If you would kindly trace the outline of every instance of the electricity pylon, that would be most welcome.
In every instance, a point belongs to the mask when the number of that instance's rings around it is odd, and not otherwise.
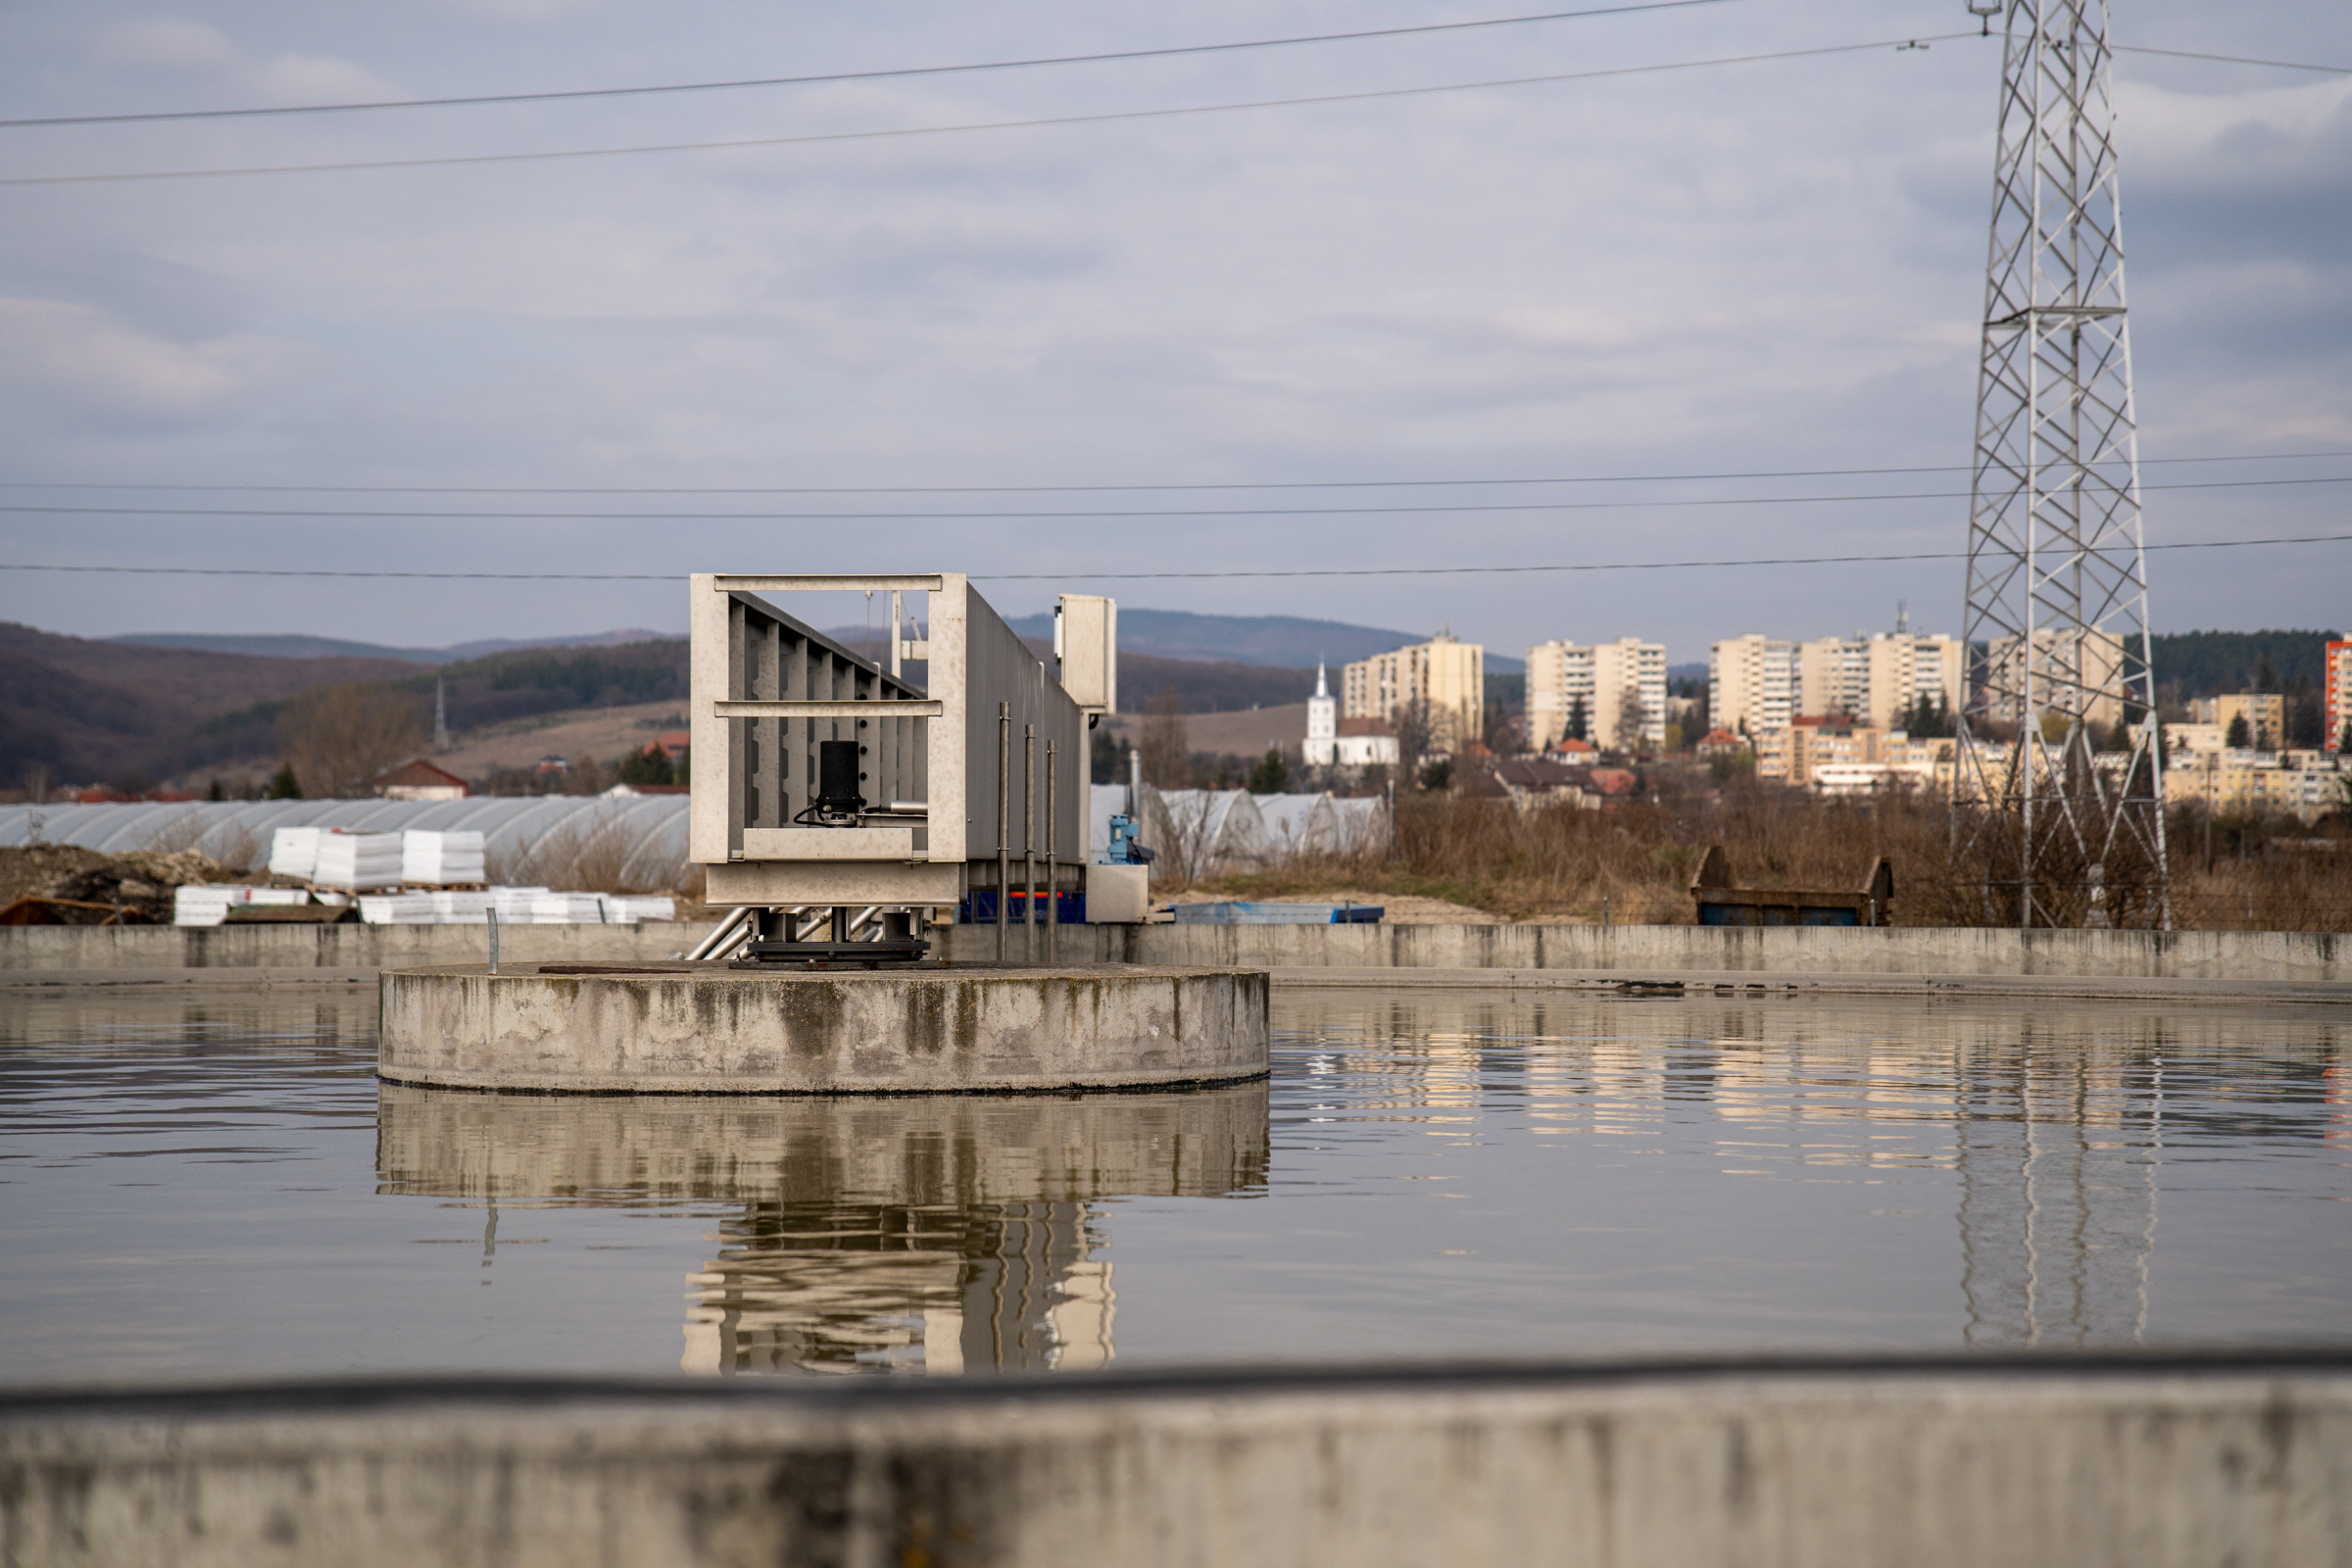
[[[1972,650],[1970,691],[1958,731],[1953,832],[1962,862],[1982,864],[1987,924],[2170,926],[2158,729],[2149,658],[2145,574],[2117,179],[2106,0],[1970,0],[1970,11],[1987,19],[2005,12],[2005,46],[1972,493],[1964,635]]]

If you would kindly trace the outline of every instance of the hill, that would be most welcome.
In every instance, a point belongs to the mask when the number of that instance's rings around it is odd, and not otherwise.
[[[443,664],[512,651],[544,648],[612,646],[662,640],[667,634],[639,627],[593,634],[538,639],[482,639],[438,649],[388,646],[301,634],[137,633],[119,636],[110,641],[153,647],[243,654],[285,659],[351,658],[385,659],[424,664]]]
[[[1428,634],[1387,630],[1335,621],[1289,616],[1237,616],[1121,607],[1117,617],[1122,662],[1134,654],[1168,659],[1313,668],[1320,660],[1335,670],[1341,665],[1427,639]],[[1009,626],[1025,638],[1052,641],[1052,613],[1045,612],[1008,620]],[[1485,664],[1490,673],[1520,673],[1524,661],[1488,649]]]
[[[2204,631],[2151,636],[2150,658],[2163,699],[2180,701],[2252,689],[2292,690],[2301,682],[2315,688],[2322,684],[2326,642],[2342,638],[2341,632],[2266,630],[2254,632]],[[2266,686],[2263,667],[2266,659],[2271,674]]]
[[[415,665],[394,660],[347,658],[285,659],[197,650],[157,649],[112,641],[70,637],[0,622],[0,782],[15,786],[33,768],[60,782],[127,781],[165,776],[171,750],[210,718],[324,686],[413,674]]]

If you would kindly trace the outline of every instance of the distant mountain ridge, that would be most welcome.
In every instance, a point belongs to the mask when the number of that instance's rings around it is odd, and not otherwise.
[[[625,628],[602,633],[535,639],[480,639],[437,649],[389,646],[302,634],[234,634],[158,633],[126,634],[106,640],[154,647],[288,659],[351,658],[388,660],[430,665],[450,663],[514,651],[544,648],[608,647],[674,639],[680,635],[640,628]]]
[[[1402,632],[1335,621],[1283,615],[1242,616],[1121,607],[1117,615],[1121,651],[1162,658],[1312,669],[1320,662],[1333,668],[1426,640],[1429,634]],[[1051,639],[1053,617],[1051,612],[1008,619],[1009,626],[1023,637]],[[1484,662],[1489,673],[1509,674],[1522,672],[1524,661],[1488,649]]]

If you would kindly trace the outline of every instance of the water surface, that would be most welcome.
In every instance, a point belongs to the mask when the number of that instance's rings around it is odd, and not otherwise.
[[[1183,1094],[828,1101],[509,1096],[377,1084],[372,997],[291,993],[130,997],[95,992],[0,1003],[0,1380],[13,1383],[441,1369],[731,1374],[1074,1370],[1110,1363],[1788,1349],[2352,1341],[2352,1139],[2339,1010],[1974,1000],[1622,998],[1560,993],[1280,992],[1272,1082]]]

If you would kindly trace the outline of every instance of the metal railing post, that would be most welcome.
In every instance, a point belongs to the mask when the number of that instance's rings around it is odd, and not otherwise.
[[[1024,872],[1024,963],[1036,962],[1035,941],[1036,931],[1035,903],[1036,893],[1035,817],[1036,794],[1035,790],[1036,753],[1034,723],[1026,723],[1024,727],[1024,834],[1023,851]]]
[[[1059,922],[1058,885],[1059,871],[1056,856],[1056,793],[1057,746],[1049,740],[1047,756],[1045,801],[1046,816],[1045,844],[1048,881],[1048,911],[1046,929],[1047,962],[1057,963],[1057,929]]]
[[[1000,702],[997,833],[998,845],[998,867],[996,924],[997,928],[996,958],[999,963],[1004,962],[1009,893],[1008,830],[1009,789],[1009,703]]]

